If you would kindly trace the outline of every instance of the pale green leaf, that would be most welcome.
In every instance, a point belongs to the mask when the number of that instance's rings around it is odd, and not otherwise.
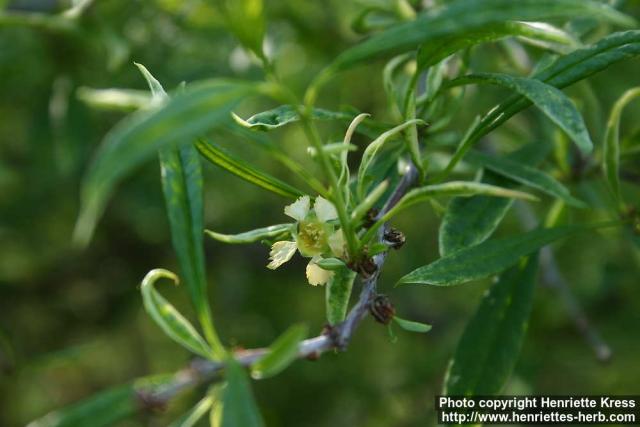
[[[506,271],[483,298],[476,313],[469,321],[450,364],[446,375],[443,394],[454,396],[486,396],[500,394],[516,363],[527,328],[532,305],[536,274],[538,265],[537,256],[530,256],[527,261]]]
[[[299,343],[307,337],[307,327],[304,325],[294,325],[274,341],[269,348],[268,353],[257,361],[252,367],[252,377],[256,379],[262,379],[271,377],[276,375],[288,367],[297,358]]]
[[[401,278],[398,284],[419,284],[441,286],[450,286],[484,278],[499,273],[517,263],[521,257],[528,255],[545,246],[557,240],[574,234],[587,228],[583,226],[566,226],[562,227],[535,230],[522,234],[500,239],[487,240],[477,245],[460,249],[441,258],[425,266],[419,268]]]
[[[237,234],[225,234],[219,233],[209,230],[205,230],[205,234],[216,240],[224,243],[237,244],[242,244],[251,243],[265,239],[270,239],[290,233],[294,224],[278,224],[249,231]]]
[[[206,160],[246,181],[279,195],[290,198],[295,199],[303,195],[303,192],[277,178],[259,170],[245,161],[234,156],[219,146],[212,142],[201,138],[196,143],[196,147],[200,153]]]
[[[432,326],[427,324],[409,320],[403,319],[397,316],[394,316],[393,319],[402,329],[412,332],[425,333],[431,330]]]
[[[260,58],[265,58],[263,50],[263,40],[265,32],[264,6],[262,0],[224,0],[226,15],[226,21],[231,30],[244,46],[255,53]]]
[[[167,278],[172,280],[177,284],[179,280],[175,274],[167,270],[161,269],[154,269],[148,273],[142,281],[141,290],[144,306],[146,311],[161,329],[173,340],[194,353],[206,358],[212,358],[213,354],[211,349],[189,321],[185,318],[165,299],[155,290],[154,283],[161,278]]]
[[[605,176],[617,201],[621,202],[619,173],[620,153],[619,131],[621,115],[626,105],[640,96],[640,86],[627,91],[617,100],[612,109],[608,120],[604,139],[603,166]]]
[[[171,423],[169,427],[192,427],[196,426],[199,421],[208,413],[214,403],[214,399],[213,396],[206,396],[198,402],[195,406],[184,415],[177,420]]]
[[[298,107],[291,105],[282,105],[273,109],[261,112],[252,116],[245,120],[234,114],[233,116],[236,122],[242,126],[253,130],[268,131],[276,129],[291,123],[298,122],[300,119],[298,109],[303,107]],[[313,108],[310,113],[312,120],[331,120],[350,121],[354,119],[356,115],[348,113],[338,112],[331,111],[319,108]]]
[[[104,89],[98,89],[86,87],[79,87],[76,91],[76,97],[81,101],[93,108],[103,110],[109,110],[131,112],[148,106],[151,100],[147,91],[114,88]]]

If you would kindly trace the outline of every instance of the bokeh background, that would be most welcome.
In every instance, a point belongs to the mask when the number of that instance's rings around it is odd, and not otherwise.
[[[17,426],[102,389],[145,375],[175,371],[189,362],[189,355],[169,340],[144,313],[137,284],[150,268],[177,269],[161,194],[158,163],[153,160],[127,178],[113,198],[90,246],[81,252],[70,244],[77,211],[80,180],[105,133],[123,117],[123,113],[96,108],[82,101],[83,88],[116,88],[147,89],[133,61],[144,63],[168,89],[193,80],[221,76],[260,79],[261,71],[226,30],[213,2],[194,0],[114,0],[96,2],[82,18],[78,32],[69,34],[33,25],[12,25],[0,19],[0,426]],[[395,223],[408,236],[405,248],[390,255],[381,283],[403,317],[431,323],[434,329],[425,335],[396,331],[399,340],[392,344],[385,328],[366,318],[346,354],[327,354],[316,362],[300,361],[276,378],[254,383],[255,394],[269,426],[420,426],[434,424],[433,396],[440,390],[444,372],[466,321],[470,318],[489,281],[448,288],[412,287],[392,288],[399,276],[436,258],[438,217],[426,204],[400,216]],[[584,233],[555,247],[560,267],[578,301],[615,354],[608,363],[599,362],[576,329],[563,303],[551,289],[539,286],[523,352],[506,391],[517,393],[564,394],[638,394],[640,390],[640,253],[625,231]],[[268,247],[257,245],[227,247],[207,239],[206,248],[211,300],[219,330],[226,343],[244,347],[266,346],[293,322],[306,322],[314,333],[324,324],[324,291],[306,284],[303,259],[298,258],[275,272],[266,270]],[[300,94],[316,72],[361,37],[350,26],[365,1],[328,0],[318,1],[277,0],[267,2],[268,44],[281,78]],[[206,225],[221,232],[237,232],[284,221],[282,210],[287,201],[258,189],[206,164]],[[640,85],[638,59],[624,62],[569,90],[584,112],[596,146],[602,143],[603,125],[612,103],[629,87]],[[339,75],[323,92],[318,105],[333,109],[348,104],[381,120],[392,120],[380,77],[384,62],[374,62]],[[499,42],[472,50],[471,63],[474,70],[499,70],[520,74],[528,65],[523,53],[533,62],[543,54],[535,48],[517,49]],[[495,140],[511,149],[537,139],[552,138],[553,128],[532,110],[514,117]],[[602,176],[597,172],[574,186],[566,175],[573,192],[593,205],[593,210],[570,213],[566,222],[612,218]],[[448,131],[463,133],[474,115],[486,111],[506,93],[494,88],[473,89]],[[166,425],[196,402],[198,390],[181,397],[164,412],[124,422],[123,426]],[[226,145],[274,175],[297,182],[251,144],[224,135]],[[299,128],[293,125],[268,135],[311,169],[304,138]],[[57,0],[2,0],[3,8],[51,14],[69,6]],[[192,313],[184,289],[165,286],[162,292],[185,313]],[[636,103],[624,114],[622,135],[637,135],[639,107]],[[240,111],[248,115],[274,106],[265,100],[246,100]],[[506,235],[521,231],[516,213],[511,212],[497,234]],[[324,136],[338,141],[345,129],[338,123],[323,126]],[[639,201],[640,193],[630,184],[624,187],[628,200]],[[627,159],[625,169],[638,173],[639,157]],[[589,37],[594,39],[615,29],[599,26]],[[552,202],[544,197],[535,211],[543,215]],[[639,6],[623,5],[624,10],[640,19]],[[563,177],[550,157],[547,167]],[[359,135],[356,144],[368,142]]]

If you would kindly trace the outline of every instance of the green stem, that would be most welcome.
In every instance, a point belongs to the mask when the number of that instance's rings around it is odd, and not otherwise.
[[[329,180],[332,190],[332,201],[334,202],[338,215],[339,220],[347,245],[348,253],[351,258],[355,257],[359,247],[356,235],[352,230],[352,226],[342,192],[339,187],[338,178],[333,167],[330,162],[329,158],[323,149],[323,145],[317,128],[309,116],[312,107],[308,105],[304,108],[298,109],[305,132],[313,145],[316,149],[318,158],[320,159],[320,164]]]

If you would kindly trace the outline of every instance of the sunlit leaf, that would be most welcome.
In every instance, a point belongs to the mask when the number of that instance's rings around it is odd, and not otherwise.
[[[486,396],[500,393],[515,366],[526,331],[533,300],[536,274],[538,265],[537,256],[530,256],[525,262],[506,271],[483,298],[477,312],[469,321],[447,371],[443,394],[454,396]]]
[[[226,363],[225,376],[227,383],[222,392],[222,411],[220,427],[263,427],[264,423],[255,402],[248,377],[244,369],[233,357],[227,359]]]
[[[177,420],[171,423],[169,427],[194,427],[209,411],[214,403],[214,398],[209,395],[200,400],[195,406],[184,415]]]
[[[326,285],[325,291],[327,319],[330,325],[334,325],[340,323],[345,319],[356,273],[350,269],[345,264],[341,268],[334,270],[334,274]]]
[[[218,241],[233,244],[240,244],[251,243],[265,239],[270,239],[289,233],[292,229],[293,224],[278,224],[249,231],[237,234],[225,234],[219,233],[209,230],[205,230],[205,234]]]
[[[603,165],[605,176],[617,201],[621,202],[620,189],[619,169],[620,157],[620,148],[619,133],[620,121],[622,113],[627,104],[640,96],[640,86],[627,91],[617,100],[612,109],[609,118],[604,139]]]
[[[189,321],[185,318],[165,299],[155,290],[154,283],[161,278],[166,278],[172,280],[177,284],[179,278],[173,273],[163,269],[154,269],[147,274],[143,280],[141,286],[141,290],[144,306],[147,312],[160,328],[173,340],[194,353],[206,358],[212,358],[213,354],[211,349]]]
[[[252,367],[252,377],[256,379],[262,379],[271,377],[276,375],[285,369],[297,358],[299,343],[307,337],[307,327],[304,325],[293,325],[275,341],[271,345],[267,354],[258,360]]]
[[[214,143],[200,138],[196,143],[197,149],[204,158],[217,166],[241,178],[246,181],[279,195],[294,199],[304,195],[304,192],[268,174],[257,169],[245,161],[234,156]]]
[[[517,263],[521,257],[528,255],[553,242],[586,229],[586,226],[566,226],[546,229],[538,229],[518,235],[499,239],[487,240],[477,245],[460,249],[441,258],[425,266],[419,268],[401,278],[398,284],[419,284],[441,286],[450,286],[484,278],[499,273]]]
[[[148,106],[151,98],[147,92],[139,90],[110,88],[111,89],[97,89],[86,87],[81,87],[76,90],[76,95],[78,99],[93,108],[104,110],[109,110],[131,112]]]

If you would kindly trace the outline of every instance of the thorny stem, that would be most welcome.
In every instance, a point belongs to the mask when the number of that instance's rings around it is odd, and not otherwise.
[[[376,268],[371,275],[362,279],[362,288],[357,302],[351,309],[343,322],[330,329],[328,332],[301,342],[298,349],[298,358],[318,358],[322,353],[332,350],[344,351],[360,323],[367,315],[370,305],[377,293],[377,284],[379,276],[385,261],[387,252],[383,252],[373,257]],[[154,407],[163,405],[184,390],[219,381],[226,365],[222,362],[196,359],[187,367],[177,372],[169,383],[150,389],[142,389],[137,391],[139,400],[145,405]],[[378,219],[395,206],[405,193],[416,183],[418,176],[415,166],[411,164],[403,177],[389,197],[378,215]],[[234,356],[239,364],[246,367],[250,367],[268,352],[268,348],[258,348],[235,351]],[[383,239],[386,225],[379,229],[377,234],[379,241]]]

